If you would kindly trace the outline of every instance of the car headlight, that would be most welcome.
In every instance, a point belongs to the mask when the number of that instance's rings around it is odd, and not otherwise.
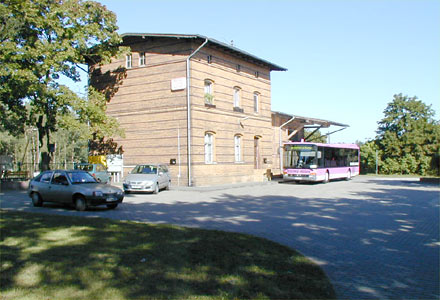
[[[100,191],[94,191],[93,194],[94,197],[102,197],[103,195],[104,194]]]

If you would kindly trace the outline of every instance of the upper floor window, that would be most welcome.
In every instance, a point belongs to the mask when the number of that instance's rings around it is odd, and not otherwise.
[[[208,55],[207,57],[207,61],[209,65],[210,64],[212,63],[212,55]]]
[[[128,69],[132,68],[132,55],[130,54],[128,55],[126,55],[126,68]]]
[[[209,164],[214,162],[214,136],[213,132],[206,132],[205,135],[204,139],[205,161],[206,164]]]
[[[213,92],[213,81],[206,79],[204,82],[204,97],[205,103],[209,104],[213,104],[214,97]]]
[[[239,87],[234,87],[233,95],[233,99],[234,107],[240,107],[241,103],[241,88]]]
[[[141,52],[139,55],[139,66],[144,66],[146,65],[146,61],[145,52]]]
[[[254,92],[253,96],[254,108],[254,113],[259,113],[259,102],[260,94],[258,92]]]

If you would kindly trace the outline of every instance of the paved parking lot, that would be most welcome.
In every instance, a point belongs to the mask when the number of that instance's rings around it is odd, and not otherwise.
[[[1,192],[1,209],[12,209],[68,215],[77,215],[156,223],[170,223],[180,225],[249,233],[271,239],[298,250],[322,266],[332,282],[340,299],[440,299],[439,284],[439,253],[440,247],[439,234],[440,189],[438,185],[423,184],[409,180],[360,176],[349,182],[341,181],[324,184],[280,184],[274,182],[205,188],[177,188],[154,195],[146,194],[129,194],[116,210],[96,208],[86,212],[79,212],[46,203],[43,208],[34,208],[24,192]]]

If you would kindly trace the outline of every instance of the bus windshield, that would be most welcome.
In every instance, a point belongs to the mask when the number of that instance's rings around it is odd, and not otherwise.
[[[317,151],[317,147],[313,145],[286,145],[284,151],[284,168],[295,168],[299,169],[306,168],[317,168],[318,163],[317,159],[321,158],[317,156],[321,153]]]

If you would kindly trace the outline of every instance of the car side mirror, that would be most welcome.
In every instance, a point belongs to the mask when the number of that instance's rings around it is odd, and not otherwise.
[[[163,175],[164,174],[161,170],[159,173],[159,175]]]

